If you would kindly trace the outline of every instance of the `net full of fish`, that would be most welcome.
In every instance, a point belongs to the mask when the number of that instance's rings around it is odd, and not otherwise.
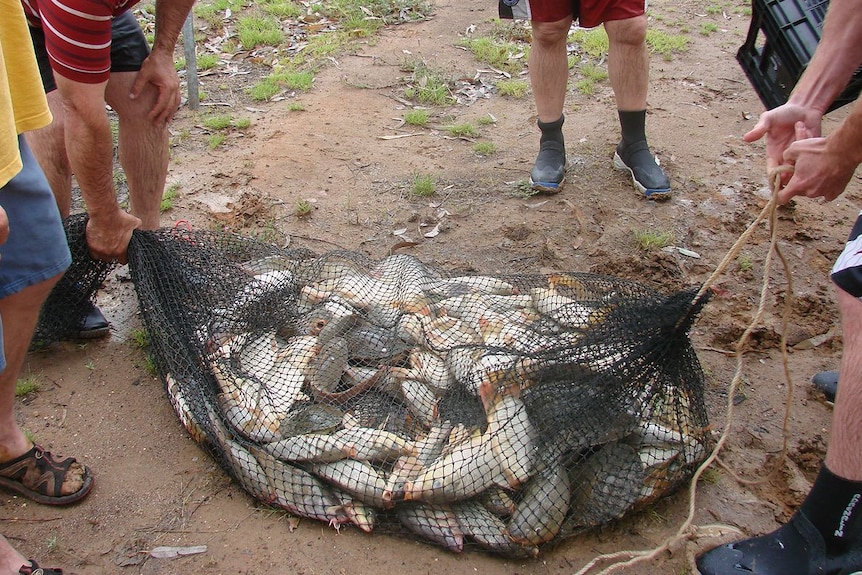
[[[293,252],[223,232],[135,232],[130,250],[130,268],[159,369],[176,414],[194,439],[210,450],[243,489],[259,501],[336,527],[353,526],[367,532],[408,533],[456,552],[472,547],[511,557],[536,557],[543,545],[606,523],[668,494],[687,479],[709,450],[701,369],[686,334],[703,302],[691,303],[692,291],[665,296],[633,282],[589,274],[454,275],[408,255],[391,255],[374,262],[355,252]]]

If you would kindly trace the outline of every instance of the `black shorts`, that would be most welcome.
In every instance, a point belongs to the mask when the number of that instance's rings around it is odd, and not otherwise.
[[[844,249],[834,264],[831,275],[833,282],[843,290],[858,298],[862,298],[862,213],[860,213],[852,229]]]
[[[137,20],[130,11],[126,11],[114,18],[112,22],[111,59],[111,72],[134,72],[139,71],[143,62],[149,55],[150,49],[143,32]],[[30,27],[30,32],[44,89],[46,93],[56,90],[56,85],[48,54],[45,45],[44,34],[41,28]]]

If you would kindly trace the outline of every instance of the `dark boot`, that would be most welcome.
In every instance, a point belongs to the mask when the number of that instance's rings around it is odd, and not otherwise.
[[[561,190],[565,178],[566,158],[564,139],[562,131],[562,126],[564,122],[564,115],[558,121],[546,123],[538,120],[537,124],[542,134],[540,140],[540,149],[530,176],[530,181],[532,189],[542,192],[554,194]]]
[[[827,401],[834,403],[838,385],[839,372],[834,370],[818,372],[812,379],[812,382],[816,388],[822,391]]]
[[[717,547],[697,557],[697,567],[702,575],[851,575],[862,572],[862,482],[849,481],[836,476],[823,466],[811,491],[799,510],[787,524],[769,534]]]
[[[110,324],[102,313],[99,308],[90,303],[90,308],[77,327],[77,331],[76,335],[78,339],[92,339],[104,337],[110,333]]]

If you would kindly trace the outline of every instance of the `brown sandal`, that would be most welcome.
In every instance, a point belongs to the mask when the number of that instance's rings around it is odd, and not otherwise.
[[[30,565],[23,565],[18,572],[19,575],[63,575],[63,570],[59,568],[41,568],[34,559],[29,559]]]
[[[32,449],[13,460],[0,464],[0,487],[5,487],[39,503],[51,505],[67,505],[81,500],[88,494],[93,485],[93,477],[88,467],[78,463],[82,469],[81,486],[76,492],[64,495],[61,490],[71,467],[77,461],[71,457],[58,462],[50,453],[37,444]]]

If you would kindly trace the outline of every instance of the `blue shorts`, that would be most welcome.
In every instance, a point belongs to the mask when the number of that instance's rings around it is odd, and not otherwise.
[[[150,50],[144,34],[136,18],[129,10],[113,18],[112,23],[111,56],[111,72],[135,72],[139,71],[144,60],[148,57]],[[56,90],[56,85],[48,54],[45,45],[45,38],[42,29],[30,26],[30,33],[36,55],[43,86],[46,93]]]
[[[831,277],[833,281],[838,287],[857,298],[862,297],[862,213],[860,213],[852,229],[844,249],[834,264]]]
[[[56,201],[45,177],[35,158],[27,146],[23,136],[18,136],[18,142],[24,168],[0,190],[0,205],[6,212],[9,222],[9,238],[0,248],[0,299],[17,293],[26,288],[51,278],[66,270],[71,262],[71,256]],[[0,345],[0,371],[5,367],[5,359]],[[0,318],[0,341],[2,341],[2,318]]]

